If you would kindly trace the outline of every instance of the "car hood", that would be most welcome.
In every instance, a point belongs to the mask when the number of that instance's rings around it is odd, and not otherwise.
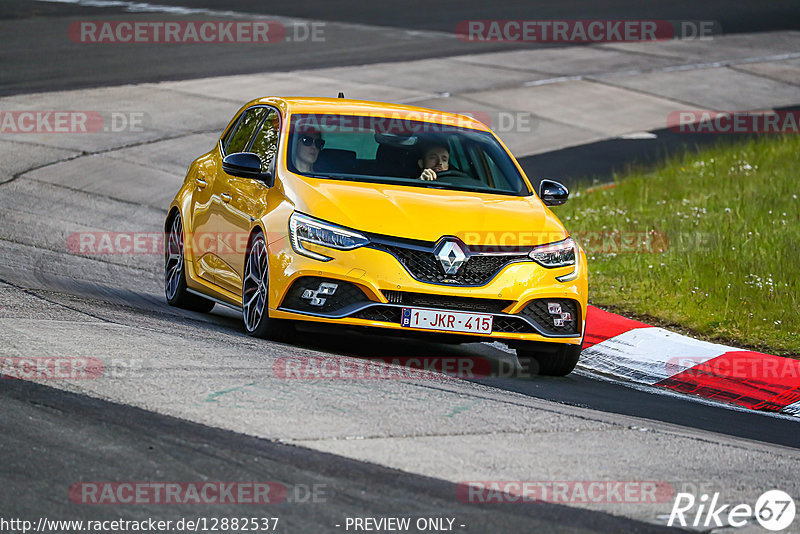
[[[479,244],[513,246],[524,246],[560,240],[568,236],[560,220],[535,196],[520,197],[458,191],[298,177],[286,192],[296,210],[315,217],[359,231],[434,242],[444,235],[458,236],[468,244]]]

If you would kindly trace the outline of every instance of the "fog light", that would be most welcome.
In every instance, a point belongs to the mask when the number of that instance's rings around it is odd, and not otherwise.
[[[321,283],[317,290],[317,294],[322,295],[333,295],[338,287],[338,284],[330,283]]]
[[[308,289],[304,290],[301,297],[303,299],[309,300],[311,305],[316,306],[322,306],[326,303],[326,298],[320,298],[319,295],[324,295],[328,296],[333,295],[338,287],[338,284],[326,282],[322,282],[316,290]]]

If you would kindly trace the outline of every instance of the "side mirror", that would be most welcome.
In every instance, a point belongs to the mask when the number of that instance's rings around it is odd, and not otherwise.
[[[223,171],[229,175],[263,181],[268,183],[271,182],[271,174],[268,172],[265,173],[261,171],[261,159],[257,154],[250,152],[240,152],[227,155],[222,162]]]
[[[569,191],[566,186],[558,182],[546,179],[542,179],[539,188],[539,196],[545,205],[550,206],[556,206],[564,204],[567,200],[569,195]]]

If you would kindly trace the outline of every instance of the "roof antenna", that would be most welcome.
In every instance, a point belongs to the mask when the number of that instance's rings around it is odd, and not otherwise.
[[[344,93],[345,92],[340,91],[338,94],[338,98],[345,98]]]

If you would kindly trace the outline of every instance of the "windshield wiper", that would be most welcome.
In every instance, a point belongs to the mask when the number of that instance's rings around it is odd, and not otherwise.
[[[330,175],[319,174],[307,173],[298,173],[302,176],[315,178],[322,179],[335,179],[335,177]]]
[[[420,184],[415,183],[411,184],[408,185],[411,185],[420,186],[428,188],[443,189],[455,189],[451,186],[444,185],[429,183],[422,183]]]

